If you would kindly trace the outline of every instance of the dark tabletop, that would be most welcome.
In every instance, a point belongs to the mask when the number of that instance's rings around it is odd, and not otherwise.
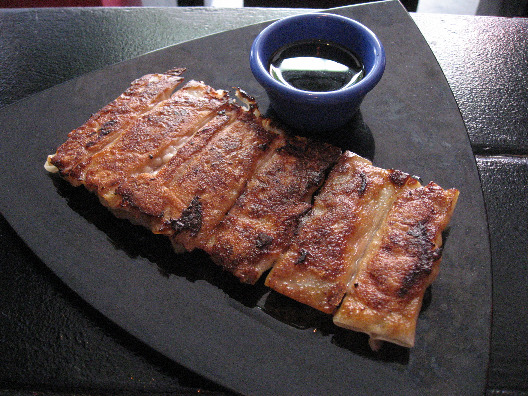
[[[493,301],[493,319],[487,390],[489,394],[507,394],[528,393],[528,292],[526,284],[528,277],[528,108],[528,20],[507,18],[411,14],[434,52],[451,87],[467,128],[480,175],[488,217],[492,255]],[[0,216],[0,388],[0,393],[113,393],[161,393],[165,394],[228,393],[225,389],[175,364],[112,324],[58,280],[18,237],[4,218]],[[302,12],[298,9],[217,9],[193,8],[69,9],[0,10],[0,107],[6,106],[30,95],[101,67],[197,37]]]

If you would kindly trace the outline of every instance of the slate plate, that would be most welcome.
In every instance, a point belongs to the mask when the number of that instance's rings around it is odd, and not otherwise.
[[[250,73],[247,59],[251,43],[265,23],[174,46],[92,73],[53,88],[3,109],[0,115],[2,164],[0,210],[28,246],[72,289],[111,320],[163,354],[226,387],[247,394],[346,394],[354,392],[420,394],[481,394],[484,390],[489,348],[491,297],[491,270],[488,235],[481,189],[467,134],[455,102],[437,62],[414,23],[398,2],[390,1],[338,9],[334,12],[354,18],[369,26],[381,39],[387,52],[387,69],[381,82],[365,101],[360,114],[347,129],[323,138],[371,158],[378,166],[400,169],[447,187],[458,187],[462,193],[450,227],[440,275],[430,291],[419,320],[416,347],[410,350],[387,344],[378,355],[369,351],[366,336],[334,327],[330,319],[267,290],[262,284],[244,286],[216,267],[201,253],[178,256],[172,253],[168,241],[110,215],[93,196],[46,173],[42,167],[47,154],[54,152],[70,130],[83,123],[88,116],[121,93],[130,81],[146,73],[186,66],[188,79],[200,79],[219,89],[239,86],[256,97],[265,111],[268,101]]]

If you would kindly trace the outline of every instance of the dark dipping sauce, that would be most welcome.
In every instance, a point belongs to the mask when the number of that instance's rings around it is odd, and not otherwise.
[[[354,85],[364,77],[364,66],[356,55],[349,50],[338,44],[323,40],[306,40],[292,43],[285,46],[276,51],[271,58],[269,70],[271,76],[281,83],[304,91],[317,92],[326,92],[339,90]]]

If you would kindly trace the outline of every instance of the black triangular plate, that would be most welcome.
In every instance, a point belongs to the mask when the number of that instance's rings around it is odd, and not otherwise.
[[[202,80],[216,88],[239,86],[256,97],[266,112],[267,98],[250,73],[248,55],[252,40],[266,24],[250,26],[170,47],[97,71],[60,85],[3,109],[0,114],[2,163],[0,208],[4,216],[28,245],[69,287],[111,320],[159,352],[214,381],[236,391],[248,394],[349,394],[357,392],[375,394],[481,394],[484,390],[489,348],[491,297],[491,264],[484,206],[476,165],[460,113],[439,65],[411,18],[396,0],[342,8],[332,11],[362,21],[378,35],[386,48],[387,66],[383,79],[362,105],[361,116],[339,135],[321,137],[370,157],[377,166],[400,169],[447,187],[459,187],[461,196],[450,227],[441,270],[419,319],[416,346],[410,350],[387,345],[378,355],[369,351],[366,336],[334,327],[329,319],[269,291],[261,284],[245,287],[213,265],[203,254],[174,255],[167,241],[110,215],[93,196],[46,173],[43,166],[47,154],[53,153],[70,130],[83,123],[89,115],[121,93],[133,79],[150,72],[161,72],[174,67],[187,67],[186,78]]]

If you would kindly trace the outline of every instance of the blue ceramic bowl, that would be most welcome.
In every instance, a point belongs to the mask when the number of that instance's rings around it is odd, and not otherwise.
[[[250,55],[250,65],[254,76],[267,92],[272,107],[282,121],[295,128],[311,131],[321,131],[335,129],[347,123],[357,111],[364,97],[381,79],[385,66],[385,54],[382,44],[373,32],[359,22],[335,14],[313,13],[289,17],[276,21],[264,29],[254,40]],[[289,44],[305,40],[325,40],[341,45],[357,56],[364,65],[364,77],[354,85],[336,90],[324,92],[305,91],[280,82],[271,76],[269,70],[271,58],[278,50]]]

